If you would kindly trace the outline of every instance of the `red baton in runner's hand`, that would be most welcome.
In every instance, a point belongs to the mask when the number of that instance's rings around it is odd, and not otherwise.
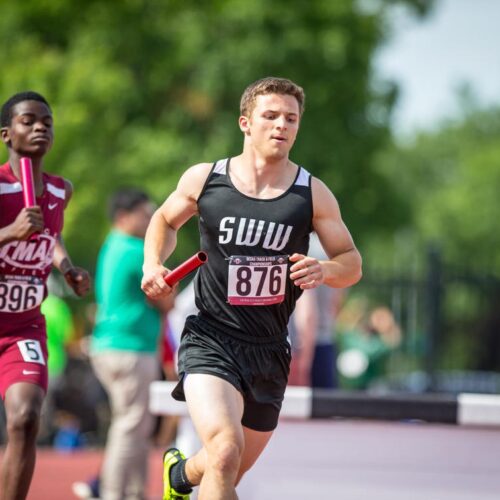
[[[35,191],[34,186],[33,174],[31,158],[23,157],[20,160],[21,178],[23,193],[24,203],[25,207],[32,207],[36,205]]]
[[[174,269],[167,275],[164,278],[165,283],[171,287],[173,286],[191,272],[197,268],[205,263],[208,259],[208,255],[204,251],[199,251],[194,255],[183,263]]]

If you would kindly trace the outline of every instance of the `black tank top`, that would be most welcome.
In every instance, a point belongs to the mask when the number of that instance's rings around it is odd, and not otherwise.
[[[301,293],[300,289],[289,279],[289,256],[295,252],[307,254],[313,214],[310,174],[300,166],[291,187],[278,197],[264,200],[246,196],[235,188],[229,177],[230,159],[216,161],[198,198],[199,222],[202,249],[208,253],[208,262],[198,270],[195,283],[196,303],[203,317],[227,333],[258,341],[263,341],[284,336],[289,318]]]

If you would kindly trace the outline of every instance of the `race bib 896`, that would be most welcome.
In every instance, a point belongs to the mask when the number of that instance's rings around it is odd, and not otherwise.
[[[232,256],[229,258],[228,277],[228,302],[232,305],[242,305],[253,306],[277,304],[283,302],[285,295],[288,256],[284,255],[280,256]]]
[[[42,303],[44,296],[44,287],[42,281],[38,278],[28,277],[24,280],[20,279],[16,276],[16,280],[11,280],[3,279],[0,275],[0,312],[19,313],[33,309],[37,307]]]

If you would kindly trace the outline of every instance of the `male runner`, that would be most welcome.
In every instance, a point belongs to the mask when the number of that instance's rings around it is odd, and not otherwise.
[[[193,215],[198,214],[202,249],[208,253],[208,262],[200,269],[196,278],[196,301],[200,314],[187,318],[179,352],[179,369],[180,381],[173,394],[176,399],[184,399],[204,447],[187,461],[177,449],[168,450],[164,458],[164,499],[187,499],[193,485],[199,485],[200,500],[237,499],[235,488],[242,476],[255,462],[267,444],[277,424],[289,372],[290,348],[287,338],[287,322],[302,291],[323,284],[333,287],[348,287],[361,278],[361,258],[341,217],[337,201],[326,185],[289,160],[289,152],[296,138],[304,105],[304,91],[292,81],[279,78],[265,78],[250,85],[242,95],[239,125],[244,137],[243,152],[234,158],[194,165],[183,174],[176,189],[153,216],[146,235],[143,289],[151,299],[172,292],[163,279],[169,272],[162,264],[175,248],[177,231]],[[330,259],[322,261],[307,256],[309,235],[314,229]]]
[[[0,166],[0,391],[6,410],[8,440],[2,463],[0,490],[3,500],[26,499],[34,469],[36,450],[36,440],[42,403],[47,387],[47,354],[45,320],[40,310],[41,304],[47,293],[46,281],[53,265],[59,269],[77,295],[82,296],[88,292],[90,284],[88,272],[73,266],[62,241],[63,213],[71,197],[72,187],[66,179],[43,172],[43,158],[53,144],[53,120],[51,110],[45,98],[34,92],[15,93],[1,108],[1,137],[8,149],[8,162]],[[37,206],[25,209],[20,179],[20,157],[31,157]]]

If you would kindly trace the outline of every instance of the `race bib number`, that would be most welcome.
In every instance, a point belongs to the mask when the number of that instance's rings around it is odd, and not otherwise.
[[[19,313],[33,309],[41,305],[44,297],[44,287],[42,281],[38,278],[28,277],[24,280],[18,277],[14,280],[8,280],[0,276],[0,312]]]
[[[20,351],[24,361],[30,363],[35,363],[45,365],[45,361],[39,340],[24,340],[16,342]]]
[[[232,305],[240,305],[255,306],[276,304],[283,302],[285,295],[288,256],[232,256],[229,258],[228,281],[228,302]]]

